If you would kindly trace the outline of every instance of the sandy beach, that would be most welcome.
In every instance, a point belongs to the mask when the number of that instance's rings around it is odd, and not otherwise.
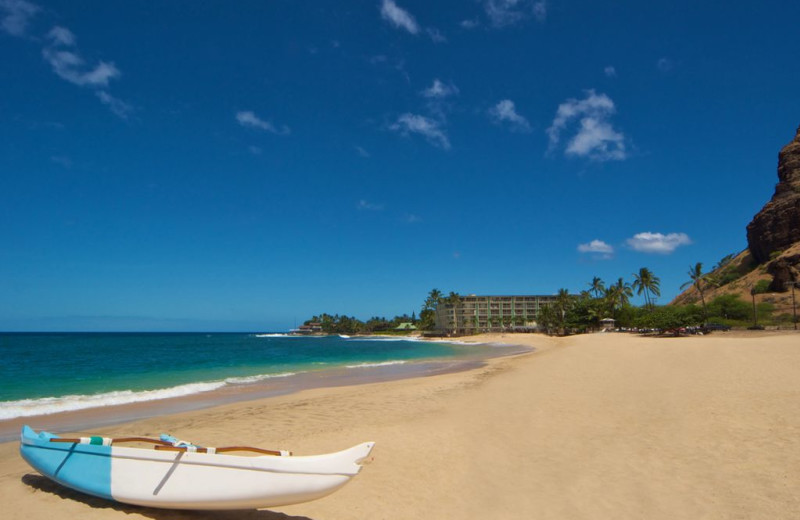
[[[100,429],[103,436],[156,435],[163,431],[209,445],[246,444],[293,450],[298,456],[338,450],[363,441],[377,441],[373,457],[355,479],[343,489],[322,500],[265,511],[203,512],[166,511],[116,504],[67,490],[37,475],[19,456],[17,442],[0,444],[0,497],[4,518],[159,519],[446,519],[781,519],[800,518],[800,333],[719,333],[704,337],[650,338],[610,333],[558,338],[535,335],[485,335],[468,339],[523,344],[537,348],[535,353],[489,360],[485,366],[470,371],[362,385],[319,389],[148,419]]]

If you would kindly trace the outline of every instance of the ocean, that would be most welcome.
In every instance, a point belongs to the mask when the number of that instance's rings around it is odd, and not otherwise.
[[[290,388],[292,379],[328,373],[351,373],[356,383],[362,373],[366,381],[377,370],[404,369],[408,377],[415,375],[414,367],[458,360],[472,360],[519,352],[509,347],[424,341],[403,337],[292,336],[284,334],[206,333],[0,333],[0,421],[65,412],[190,396],[223,390],[233,393],[266,383]]]

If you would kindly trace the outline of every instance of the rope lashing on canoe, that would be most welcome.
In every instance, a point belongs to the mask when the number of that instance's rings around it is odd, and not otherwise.
[[[107,438],[103,437],[94,436],[90,437],[68,438],[52,437],[49,442],[110,446],[113,444],[137,442],[154,444],[154,449],[159,450],[186,452],[192,452],[213,454],[237,451],[248,451],[268,455],[285,457],[293,455],[291,451],[281,450],[271,450],[254,447],[243,446],[213,447],[202,447],[194,445],[185,441],[180,441],[176,440],[179,444],[177,446],[165,440],[141,437]]]
[[[112,443],[112,439],[98,436],[92,436],[88,437],[80,437],[80,444],[85,444],[106,446],[110,446]]]

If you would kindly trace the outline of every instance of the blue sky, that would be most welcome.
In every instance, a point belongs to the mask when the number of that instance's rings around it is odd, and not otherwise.
[[[417,312],[430,288],[469,294],[551,294],[563,287],[578,293],[597,275],[610,282],[648,266],[661,280],[663,304],[677,294],[691,263],[709,265],[746,247],[745,226],[774,192],[777,153],[800,125],[796,42],[799,2],[518,0],[309,2],[305,1],[0,1],[0,330],[284,330],[320,311],[367,317]]]

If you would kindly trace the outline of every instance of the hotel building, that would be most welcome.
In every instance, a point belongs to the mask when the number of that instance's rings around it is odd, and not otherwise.
[[[535,329],[540,309],[555,302],[556,297],[552,295],[494,296],[484,296],[470,295],[461,297],[456,305],[443,301],[438,305],[435,316],[435,325],[438,332],[449,334],[472,334],[482,332],[497,332],[505,330]]]

